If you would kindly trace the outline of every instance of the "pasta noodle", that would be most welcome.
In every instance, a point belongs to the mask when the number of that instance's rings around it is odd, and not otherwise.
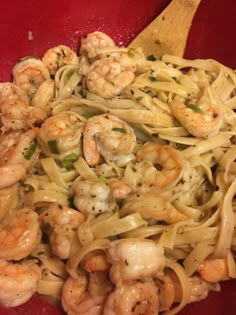
[[[0,229],[4,230],[9,216],[25,208],[36,216],[39,227],[37,240],[32,240],[32,246],[19,260],[6,255],[0,240],[0,258],[19,263],[30,261],[40,268],[41,274],[32,292],[51,297],[60,301],[67,314],[76,314],[69,308],[80,307],[82,292],[76,287],[88,282],[84,289],[84,299],[92,306],[83,313],[88,314],[97,304],[100,308],[94,314],[121,314],[121,303],[131,303],[134,314],[153,314],[146,305],[160,305],[160,311],[156,307],[156,314],[176,314],[189,303],[205,298],[211,290],[218,290],[220,281],[236,278],[235,251],[236,230],[235,226],[236,158],[235,136],[236,108],[236,72],[214,60],[190,60],[165,54],[160,61],[153,56],[144,57],[141,49],[117,47],[108,36],[100,32],[95,32],[83,38],[79,56],[68,47],[60,45],[46,52],[42,59],[30,56],[20,60],[13,68],[13,82],[0,83],[1,124],[0,147],[1,160],[0,173],[7,172],[0,190],[1,222]],[[30,246],[17,239],[11,251]],[[155,297],[147,303],[146,287],[154,289]],[[129,294],[141,287],[144,293],[137,292],[134,303]],[[16,92],[18,88],[27,100],[27,105]],[[75,283],[75,288],[68,292],[69,282]],[[20,164],[25,168],[18,174]],[[57,54],[57,62],[50,54]],[[26,224],[23,233],[29,233]],[[165,287],[168,280],[172,285]],[[166,289],[168,298],[163,293]]]

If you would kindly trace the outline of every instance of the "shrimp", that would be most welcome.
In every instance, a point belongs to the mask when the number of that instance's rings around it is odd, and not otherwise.
[[[43,209],[40,215],[40,219],[43,224],[50,226],[49,236],[50,244],[51,244],[53,253],[57,256],[62,259],[67,259],[70,255],[72,243],[75,236],[76,230],[81,223],[84,219],[84,215],[77,211],[71,208],[54,203]]]
[[[192,276],[194,277],[190,277],[189,282],[190,280],[190,286],[191,290],[189,302],[187,303],[191,303],[200,301],[206,298],[208,295],[210,291],[220,291],[220,287],[219,284],[211,283],[208,282],[198,276]]]
[[[11,213],[7,216],[6,216],[0,224],[0,258],[10,260],[19,260],[28,256],[35,247],[39,244],[41,237],[41,233],[38,214],[28,207],[24,207]]]
[[[25,104],[29,105],[29,99],[27,95],[24,90],[23,90],[12,82],[3,82],[5,83],[0,83],[0,110],[2,104],[7,101],[17,101],[19,100],[24,102]]]
[[[49,71],[51,75],[55,75],[58,69],[66,65],[77,65],[78,63],[78,57],[76,53],[70,48],[64,45],[61,45],[54,47],[47,50],[42,58],[43,63]]]
[[[76,236],[76,231],[72,228],[71,228],[70,224],[65,224],[61,225],[57,225],[50,229],[49,234],[49,240],[51,245],[52,251],[55,255],[61,259],[68,259],[70,255],[72,250],[73,242]]]
[[[133,284],[128,284],[124,285],[120,288],[116,288],[108,297],[105,305],[103,315],[143,315],[159,315],[159,301],[157,288],[153,282],[149,281],[144,281],[142,282],[136,282]]]
[[[25,167],[20,164],[10,164],[12,165],[0,166],[0,178],[2,179],[0,183],[0,190],[6,188],[7,188],[15,184],[24,178],[25,178],[26,174],[26,170]]]
[[[32,296],[36,291],[37,286],[37,282],[41,279],[41,270],[39,266],[33,261],[29,261],[20,263],[12,263],[2,259],[0,259],[0,305],[7,307],[15,307],[22,304],[26,303]]]
[[[223,116],[221,112],[215,107],[211,104],[207,103],[197,106],[193,104],[188,104],[186,105],[182,103],[176,102],[170,103],[170,109],[175,118],[179,120],[182,125],[194,136],[198,138],[209,138],[217,135],[220,129],[223,124]]]
[[[20,164],[24,166],[28,171],[36,163],[40,152],[36,142],[35,141],[37,130],[31,129],[23,133],[21,132],[12,132],[1,137],[0,138],[0,166],[4,166],[13,164]]]
[[[102,32],[96,31],[94,32],[82,37],[81,40],[80,50],[79,51],[80,55],[83,55],[87,57],[92,60],[96,57],[100,59],[101,58],[105,55],[99,52],[105,48],[114,48],[115,44],[113,40],[106,34]]]
[[[50,102],[53,98],[55,94],[55,84],[54,80],[49,79],[47,80],[46,80],[41,84],[36,92],[33,97],[31,102],[32,106],[45,110],[45,112],[49,113],[50,111],[49,104]]]
[[[6,134],[0,133],[0,154],[1,154],[9,149],[9,147],[14,146],[17,142],[19,138],[22,133],[22,131],[11,131],[13,132],[4,133]]]
[[[76,210],[73,209],[65,206],[60,206],[62,205],[55,203],[53,203],[48,206],[44,208],[40,214],[40,218],[44,224],[49,224],[52,228],[56,225],[61,225],[68,224],[74,229],[75,229],[82,223],[84,219],[84,215]]]
[[[123,216],[134,213],[138,212],[142,215],[144,219],[149,220],[153,219],[159,221],[164,221],[169,224],[172,224],[181,221],[186,220],[188,217],[179,211],[168,201],[161,196],[157,194],[151,192],[147,192],[142,194],[138,193],[133,194],[127,197],[124,201],[121,207],[120,212],[121,216]]]
[[[71,277],[67,279],[62,289],[62,304],[63,308],[67,313],[69,315],[84,315],[88,314],[93,315],[103,315],[103,310],[104,304],[108,293],[110,292],[112,288],[111,284],[107,278],[101,273],[93,273],[89,275],[89,279],[84,275],[80,275],[76,280]]]
[[[78,180],[73,183],[71,187],[72,191],[75,195],[73,201],[76,208],[86,215],[91,214],[95,215],[107,211],[111,211],[116,208],[116,204],[114,200],[111,195],[109,187],[104,183],[98,181],[92,180]]]
[[[160,307],[160,311],[168,311],[174,303],[179,303],[182,299],[182,289],[179,280],[173,271],[169,270],[168,269],[167,274],[162,275],[158,275],[154,280],[159,290]],[[193,276],[189,278],[190,291],[188,303],[191,303],[199,301],[206,298],[210,291],[219,291],[220,288],[218,284],[214,283],[210,283],[198,276]]]
[[[3,132],[13,130],[26,130],[30,128],[41,124],[46,118],[46,113],[42,110],[41,109],[30,106],[23,102],[18,100],[19,101],[8,101],[2,104],[1,109],[1,119],[3,126],[1,129]]]
[[[84,127],[83,136],[83,150],[84,156],[88,164],[92,166],[99,164],[100,154],[106,159],[116,161],[127,155],[132,155],[134,147],[136,143],[136,138],[133,130],[128,124],[117,117],[112,115],[105,114],[101,114],[88,119]]]
[[[90,68],[86,76],[86,84],[89,91],[100,96],[104,98],[112,98],[120,94],[124,88],[131,84],[135,77],[134,71],[131,67],[123,66],[117,59],[110,57],[112,58],[105,58],[95,61]]]
[[[166,260],[164,254],[164,249],[158,244],[154,241],[146,239],[122,239],[110,243],[107,253],[107,259],[112,265],[110,269],[110,277],[113,283],[119,286],[121,284],[128,281],[150,277],[157,274],[162,272],[166,264]]]
[[[175,289],[176,289],[173,282],[171,278],[168,274],[163,274],[165,275],[158,275],[158,277],[154,279],[154,281],[157,286],[159,290],[160,310],[161,311],[165,311],[170,309],[175,300]]]
[[[63,159],[65,156],[74,155],[78,158],[81,153],[81,138],[83,122],[81,117],[75,113],[69,112],[64,112],[50,117],[45,120],[40,129],[37,138],[42,150],[42,152],[48,156],[52,156],[58,159]]]
[[[18,61],[13,68],[12,72],[13,74],[13,82],[19,87],[24,90],[30,99],[32,99],[33,95],[34,95],[41,84],[41,83],[45,81],[43,80],[50,79],[50,74],[48,70],[45,66],[42,61],[36,58],[32,57],[27,57]]]
[[[95,254],[88,258],[87,257],[85,261],[83,264],[83,269],[87,271],[87,272],[102,271],[108,271],[110,267],[110,265],[107,260],[105,254]]]
[[[166,187],[170,185],[176,185],[180,180],[184,172],[186,166],[186,162],[180,152],[171,147],[167,145],[162,145],[151,143],[145,145],[136,153],[137,161],[141,161],[147,163],[148,167],[142,177],[140,184],[145,190],[154,188],[155,190],[159,190]]]
[[[114,178],[109,180],[108,185],[110,189],[112,195],[114,199],[123,199],[127,198],[128,195],[131,191],[131,189],[127,183],[120,179]]]
[[[11,210],[16,209],[20,202],[20,186],[18,183],[3,189],[0,189],[0,220],[5,217],[5,215],[11,212]]]
[[[130,69],[134,72],[141,73],[148,71],[148,65],[151,61],[147,61],[142,49],[137,49],[131,48],[126,52],[118,53],[114,54],[114,60],[120,63],[122,68],[126,68]],[[157,65],[152,64],[151,69],[151,75],[157,75],[159,68]]]
[[[216,259],[207,259],[199,266],[197,270],[201,276],[205,281],[211,282],[215,282],[227,280],[229,279],[229,273],[227,261],[227,258],[218,258]]]

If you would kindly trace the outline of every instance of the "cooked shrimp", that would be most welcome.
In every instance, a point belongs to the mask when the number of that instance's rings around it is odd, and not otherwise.
[[[181,221],[186,220],[187,216],[183,214],[179,211],[168,201],[159,195],[151,192],[141,194],[139,193],[132,194],[125,199],[119,213],[123,216],[133,213],[139,212],[143,217],[143,218],[148,220],[153,219],[159,221],[164,221],[169,224],[175,223]]]
[[[226,280],[230,279],[229,278],[229,273],[227,261],[227,258],[218,258],[216,259],[207,259],[199,266],[197,270],[203,279],[209,282],[216,282]]]
[[[20,194],[20,186],[18,183],[4,189],[0,189],[0,221],[9,213],[13,210],[19,207],[21,197]]]
[[[17,260],[24,258],[30,254],[33,249],[37,246],[40,241],[41,233],[38,214],[28,207],[24,207],[11,213],[3,219],[3,220],[0,224],[0,258],[10,260],[10,259]]]
[[[96,254],[94,255],[93,255],[88,258],[86,258],[84,263],[83,264],[83,269],[87,271],[87,272],[102,271],[108,271],[110,266],[110,265],[108,262],[105,254]]]
[[[0,182],[0,189],[6,188],[11,186],[15,184],[24,178],[25,178],[26,174],[26,170],[25,167],[20,164],[10,164],[12,165],[0,166],[0,178],[2,179]]]
[[[20,263],[12,263],[2,259],[0,259],[0,305],[7,307],[14,307],[26,303],[36,291],[37,283],[41,277],[41,270],[37,264],[33,261],[29,261]]]
[[[110,189],[112,195],[114,199],[123,199],[127,198],[128,194],[131,192],[131,188],[130,187],[126,182],[121,179],[115,178],[109,180],[108,185]]]
[[[165,311],[170,309],[175,300],[175,289],[176,289],[172,280],[170,276],[165,274],[163,275],[158,275],[158,277],[154,279],[155,283],[157,286],[159,290],[160,310],[161,311]]]
[[[162,145],[151,143],[145,145],[136,153],[137,161],[148,161],[148,166],[145,170],[145,172],[142,176],[140,184],[145,190],[153,188],[156,190],[164,188],[171,184],[171,185],[175,185],[181,178],[183,174],[185,167],[186,163],[180,152],[171,147],[167,145]]]
[[[1,137],[0,138],[0,166],[15,164],[20,164],[24,166],[28,170],[34,165],[38,158],[40,152],[38,147],[35,141],[37,130],[31,129],[23,133],[19,132],[12,132]]]
[[[63,287],[62,292],[62,304],[63,308],[67,313],[69,315],[84,315],[88,314],[93,315],[103,315],[103,310],[104,304],[108,293],[111,289],[111,284],[107,281],[101,281],[100,275],[95,275],[95,277],[88,279],[85,275],[81,275],[76,279],[69,277],[66,281]]]
[[[132,128],[128,124],[117,117],[112,115],[104,114],[100,114],[102,115],[95,116],[87,120],[84,129],[83,150],[84,156],[88,164],[93,166],[99,164],[100,154],[106,159],[116,161],[127,155],[132,155],[134,147],[136,143],[136,138]]]
[[[153,282],[149,281],[143,282],[136,282],[133,284],[128,285],[124,285],[120,288],[116,288],[108,297],[105,305],[103,315],[155,315],[159,315],[159,301],[157,288]]]
[[[110,247],[108,248],[107,255],[108,260],[112,265],[110,271],[110,275],[112,282],[118,285],[123,282],[140,279],[153,276],[157,274],[162,271],[165,266],[166,262],[164,254],[164,249],[158,244],[154,241],[146,239],[122,239],[110,243]]]
[[[57,225],[50,229],[49,232],[49,239],[53,254],[61,259],[68,259],[71,253],[73,242],[76,236],[76,231],[69,225],[71,224],[65,224],[61,225]]]
[[[49,107],[50,102],[53,98],[55,93],[55,84],[54,80],[50,80],[52,79],[48,80],[45,80],[39,87],[34,95],[32,99],[31,104],[35,107],[45,110],[45,112],[49,113],[50,111],[50,105]]]
[[[27,57],[22,59],[14,66],[12,71],[14,83],[26,92],[26,93],[30,98],[31,99],[43,81],[47,79],[50,79],[50,75],[48,70],[42,62],[42,61],[36,58],[31,57]]]
[[[57,256],[62,259],[67,259],[70,255],[72,243],[75,236],[76,230],[80,224],[84,219],[84,215],[77,211],[71,208],[57,204],[51,204],[47,207],[40,213],[40,218],[42,223],[50,226],[49,234],[49,238],[53,253]]]
[[[92,180],[76,180],[72,185],[72,190],[75,195],[74,198],[74,204],[78,210],[85,214],[98,214],[107,211],[111,211],[115,209],[116,205],[114,200],[111,195],[109,187],[104,183],[98,181]]]
[[[185,104],[177,102],[170,103],[170,108],[172,113],[179,122],[194,136],[198,138],[209,138],[217,135],[220,129],[223,124],[223,116],[220,111],[211,104],[207,103],[197,106],[194,104]]]
[[[22,131],[11,131],[13,132],[4,133],[6,134],[0,133],[0,154],[1,154],[9,149],[9,147],[14,146],[17,142],[18,141],[20,136],[22,133]]]
[[[94,32],[82,37],[81,39],[80,52],[79,50],[80,55],[84,55],[90,59],[94,59],[95,57],[99,58],[104,57],[104,54],[101,54],[100,51],[101,50],[105,48],[110,48],[115,47],[115,43],[114,42],[109,36],[102,32],[96,31]]]
[[[26,104],[29,104],[29,99],[27,95],[24,90],[23,90],[12,82],[3,82],[5,83],[0,83],[0,108],[3,103],[7,101],[18,101],[18,100],[22,101]]]
[[[202,279],[202,278],[198,276],[194,276],[189,279],[190,283],[190,286],[191,290],[189,303],[191,303],[199,301],[205,299],[208,295],[210,291],[219,291],[220,289],[219,285],[214,283],[210,283]]]
[[[147,61],[142,49],[136,49],[130,48],[127,52],[117,53],[114,56],[114,60],[120,63],[122,68],[126,68],[130,69],[134,72],[136,72],[140,73],[148,71],[148,67],[147,66],[150,62],[151,61]],[[159,68],[157,65],[152,64],[151,70],[151,75],[157,75]]]
[[[38,138],[42,151],[48,156],[52,156],[59,159],[74,153],[78,157],[81,152],[81,137],[83,122],[81,119],[81,117],[74,113],[70,112],[64,112],[50,117],[45,120],[41,127],[39,131]]]
[[[51,75],[55,75],[55,74],[60,67],[67,65],[77,65],[78,63],[78,57],[74,51],[71,48],[64,45],[60,45],[55,47],[54,47],[47,50],[42,58],[42,61],[49,71]]]
[[[73,209],[65,206],[60,206],[62,205],[55,203],[53,203],[48,206],[44,208],[40,214],[40,218],[44,224],[48,224],[52,227],[56,225],[60,225],[69,224],[72,228],[76,229],[84,219],[84,215],[76,210]]]
[[[23,102],[18,100],[19,101],[8,101],[3,103],[1,107],[1,119],[3,126],[1,129],[3,132],[13,130],[26,130],[32,127],[40,125],[46,118],[46,113],[42,110],[41,109],[30,106]]]
[[[154,279],[155,283],[159,289],[160,311],[165,311],[170,309],[173,303],[179,303],[182,298],[182,292],[181,285],[178,278],[173,272],[168,270],[167,274],[161,275]],[[190,290],[189,298],[188,303],[196,302],[206,298],[210,291],[219,291],[220,286],[216,283],[210,283],[206,281],[199,276],[193,276],[189,278]]]
[[[109,278],[109,276],[107,272],[100,271],[97,271],[89,273],[89,277],[88,292],[89,292],[91,296],[99,296],[97,295],[107,296],[107,294],[111,292],[114,288],[114,286],[111,282]]]
[[[86,76],[86,83],[89,91],[105,98],[111,98],[116,96],[120,94],[124,88],[132,83],[135,77],[134,70],[130,67],[124,66],[118,61],[114,58],[104,58],[94,62],[91,67]]]

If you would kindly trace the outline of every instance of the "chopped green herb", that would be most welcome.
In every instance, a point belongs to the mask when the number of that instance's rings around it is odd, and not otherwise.
[[[112,129],[112,130],[118,132],[126,134],[127,133],[126,129],[117,127],[113,128]]]
[[[18,60],[16,63],[17,63],[30,59],[40,59],[36,56],[32,56],[34,55],[30,56],[27,56]]]
[[[98,178],[101,183],[105,183],[105,185],[108,181],[109,180],[105,177],[101,175],[102,176],[98,176],[100,177]]]
[[[193,104],[188,104],[187,107],[198,113],[201,113],[202,112],[201,107],[200,109],[197,105]]]
[[[130,57],[134,57],[136,53],[136,50],[133,48],[129,48],[128,53],[128,54]]]
[[[69,80],[75,72],[75,71],[76,70],[72,69],[70,70],[66,73],[66,77],[68,81]]]
[[[78,158],[78,154],[74,153],[72,153],[68,155],[63,158],[62,164],[65,168],[69,169],[73,167],[73,162],[75,162]]]
[[[138,102],[142,100],[143,98],[143,96],[140,96],[136,98],[137,103]]]
[[[24,158],[28,160],[30,160],[30,159],[35,152],[37,145],[36,141],[33,141],[30,146],[29,149],[28,147],[24,154]]]
[[[68,198],[69,207],[72,208],[76,208],[74,206],[73,199],[74,199],[72,195],[71,197]]]
[[[91,113],[83,113],[82,116],[86,119],[88,119],[95,116],[95,114]]]
[[[60,61],[58,60],[56,61],[57,69],[61,68],[60,67]]]
[[[88,90],[84,88],[81,88],[79,94],[80,94],[82,98],[86,98],[87,96]]]
[[[154,55],[152,54],[148,56],[147,59],[147,60],[152,61],[156,61],[157,59],[158,58]]]
[[[20,182],[19,180],[20,186],[24,187],[28,185],[25,184],[25,180],[20,180]]]
[[[175,120],[174,123],[175,126],[177,127],[181,127],[182,125],[179,120]]]
[[[150,81],[155,82],[157,81],[157,78],[152,76],[149,77]]]
[[[58,143],[57,145],[57,140],[49,140],[48,143],[49,148],[51,152],[52,153],[59,154]]]

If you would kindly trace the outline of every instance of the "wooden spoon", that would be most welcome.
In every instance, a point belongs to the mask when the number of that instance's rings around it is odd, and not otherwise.
[[[148,56],[152,54],[159,58],[165,54],[170,54],[178,56],[183,57],[186,45],[188,35],[192,22],[195,13],[199,5],[201,0],[173,0],[160,15],[155,19],[140,33],[137,36],[129,45],[129,47],[137,48],[140,47],[143,49],[145,55]]]

